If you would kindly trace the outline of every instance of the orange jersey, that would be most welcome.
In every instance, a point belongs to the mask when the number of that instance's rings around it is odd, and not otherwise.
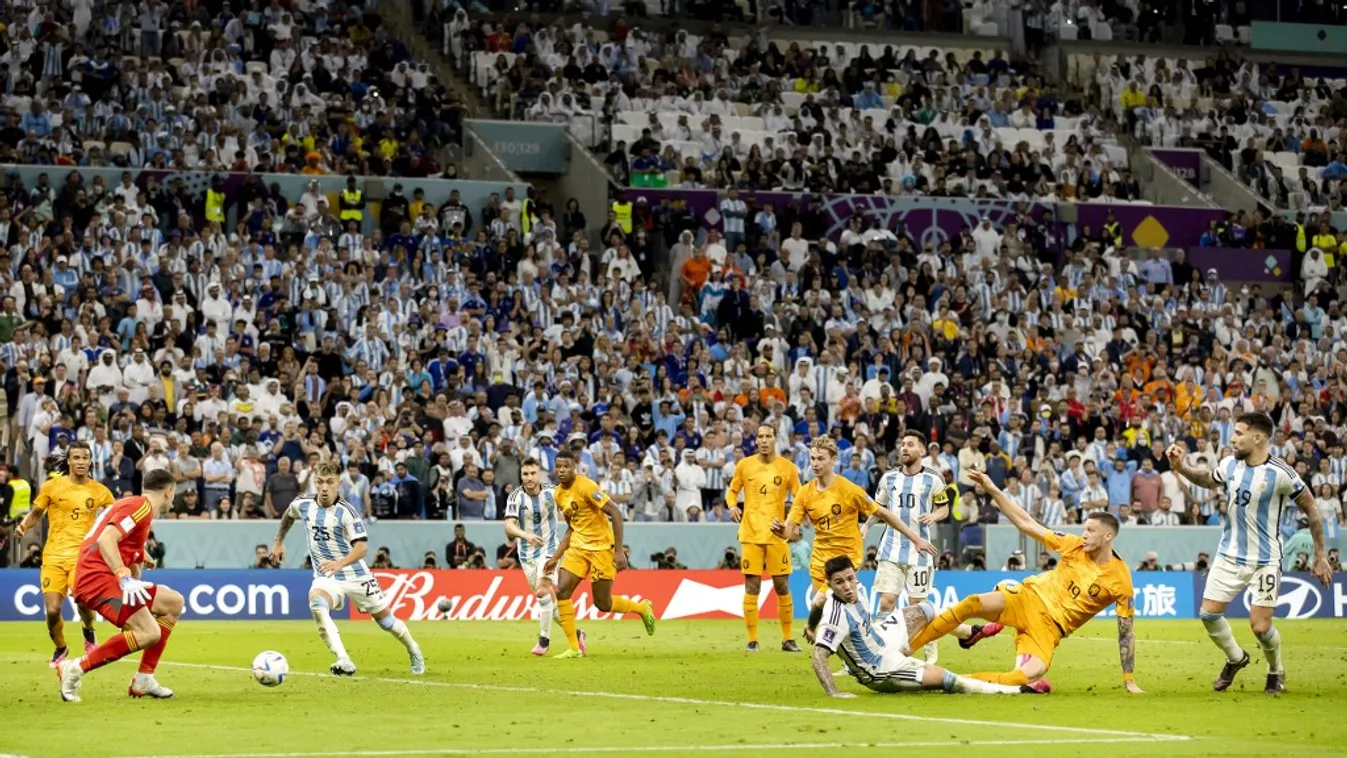
[[[571,530],[571,547],[584,550],[597,551],[613,549],[615,540],[611,522],[602,508],[611,501],[591,478],[577,474],[569,487],[558,485],[554,491],[556,504]]]
[[[806,519],[813,524],[815,530],[814,557],[856,556],[863,553],[863,540],[859,529],[860,519],[872,515],[879,507],[864,490],[840,475],[835,475],[828,489],[820,489],[817,477],[802,486],[796,495],[789,519],[802,525]]]
[[[43,563],[61,563],[75,560],[79,552],[80,544],[88,533],[94,518],[99,510],[113,503],[113,495],[104,485],[90,478],[82,484],[76,484],[67,476],[57,476],[44,483],[33,506],[35,510],[46,511],[49,529],[43,553]]]
[[[1056,569],[1028,577],[1022,585],[1032,588],[1044,602],[1052,618],[1059,626],[1064,636],[1068,636],[1098,614],[1116,603],[1118,618],[1134,616],[1133,601],[1134,593],[1130,570],[1116,552],[1106,565],[1097,564],[1085,551],[1082,537],[1051,531],[1043,542],[1048,549],[1061,555]]]
[[[773,520],[785,520],[787,496],[795,496],[800,488],[798,471],[794,464],[780,455],[775,456],[771,463],[764,463],[757,454],[745,458],[736,464],[726,497],[727,504],[734,505],[739,502],[739,492],[743,493],[742,516],[737,536],[741,543],[756,544],[780,544],[785,542],[771,533],[770,527]]]
[[[127,567],[143,562],[145,545],[155,515],[149,502],[144,496],[133,496],[114,502],[99,518],[79,547],[79,556],[76,572],[81,584],[95,575],[112,573],[97,544],[100,535],[106,528],[116,528],[124,535],[117,548],[122,562]]]

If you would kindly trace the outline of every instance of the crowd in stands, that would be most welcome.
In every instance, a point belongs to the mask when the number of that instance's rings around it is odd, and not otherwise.
[[[413,61],[407,46],[390,36],[370,4],[346,2],[217,4],[76,0],[71,3],[15,3],[4,6],[0,58],[6,66],[4,123],[0,130],[0,162],[73,166],[113,166],[319,174],[433,176],[440,173],[438,146],[457,139],[462,106],[429,72],[426,63]]]

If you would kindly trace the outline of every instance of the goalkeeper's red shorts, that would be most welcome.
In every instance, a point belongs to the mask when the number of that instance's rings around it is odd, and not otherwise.
[[[146,587],[151,599],[146,603],[130,606],[124,605],[122,593],[115,575],[104,573],[77,575],[73,596],[77,602],[96,612],[109,622],[120,628],[124,628],[130,617],[141,608],[150,608],[157,593],[157,585],[150,584]]]

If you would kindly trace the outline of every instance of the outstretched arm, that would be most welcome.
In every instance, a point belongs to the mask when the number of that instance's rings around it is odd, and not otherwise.
[[[1134,616],[1117,618],[1120,659],[1125,687],[1131,692],[1138,693],[1144,692],[1135,682],[1133,676],[1135,657]]]
[[[1217,489],[1219,485],[1209,469],[1200,469],[1189,466],[1185,461],[1187,451],[1183,445],[1177,443],[1170,446],[1166,451],[1166,455],[1170,463],[1171,469],[1176,473],[1193,484],[1211,490]]]
[[[1325,587],[1331,586],[1332,580],[1332,568],[1326,556],[1323,520],[1313,496],[1307,486],[1296,498],[1296,502],[1307,518],[1313,543],[1314,556],[1311,565],[1311,573],[1322,582]]]
[[[854,693],[840,691],[836,684],[828,661],[832,654],[828,648],[821,645],[816,645],[813,650],[812,659],[812,668],[825,693],[831,697],[838,698],[855,698]]]
[[[887,508],[881,507],[870,517],[876,517],[898,532],[913,543],[919,551],[928,553],[932,555],[937,555],[938,551],[931,543],[925,540]]]
[[[1020,532],[1034,539],[1039,542],[1043,542],[1049,533],[1047,529],[1033,519],[1029,513],[1005,494],[984,472],[975,472],[969,472],[969,478],[976,484],[981,486],[991,497],[995,505]]]

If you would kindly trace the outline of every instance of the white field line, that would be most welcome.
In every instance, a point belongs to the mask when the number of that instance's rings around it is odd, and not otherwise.
[[[273,752],[129,756],[121,758],[370,758],[408,756],[599,754],[610,753],[691,753],[700,752],[865,749],[981,747],[1032,745],[1105,744],[1165,742],[1174,740],[1145,737],[1119,738],[1095,739],[965,740],[867,743],[855,742],[703,745],[659,746],[634,746],[507,748],[431,748],[427,749],[301,752]]]
[[[1030,729],[1041,732],[1058,732],[1145,741],[1185,741],[1193,738],[1188,736],[1159,734],[1130,731],[927,716],[888,712],[871,712],[844,709],[744,702],[708,700],[704,699],[595,691],[576,691],[517,686],[447,682],[425,679],[368,677],[356,676],[350,679],[385,683],[494,692],[531,693],[546,695],[654,702],[699,706],[733,708],[835,716],[852,716],[1003,729]],[[251,668],[242,667],[165,661],[162,665],[251,673]],[[307,676],[330,677],[327,673],[291,671],[290,676]]]

